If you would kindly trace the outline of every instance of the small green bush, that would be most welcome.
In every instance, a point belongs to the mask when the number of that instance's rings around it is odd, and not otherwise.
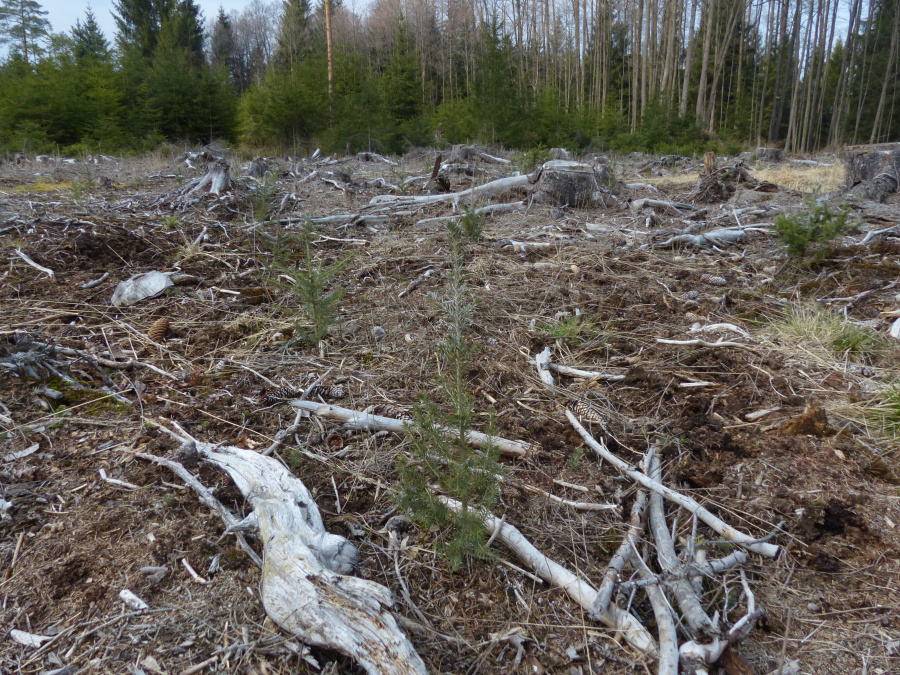
[[[776,218],[775,226],[778,236],[786,246],[788,254],[793,257],[804,257],[812,244],[818,245],[817,255],[821,256],[827,254],[827,249],[822,247],[842,233],[846,228],[850,208],[846,207],[836,213],[830,210],[827,204],[820,203],[814,194],[806,200],[807,211],[794,216],[781,215]]]
[[[469,369],[478,347],[466,337],[475,308],[462,277],[464,258],[464,241],[469,238],[463,228],[454,221],[448,221],[451,263],[447,293],[440,302],[447,321],[447,336],[438,346],[443,374],[438,379],[443,395],[445,408],[424,397],[415,407],[414,421],[411,425],[412,454],[398,458],[398,469],[401,479],[400,506],[425,527],[452,525],[455,536],[442,548],[452,569],[456,570],[469,557],[487,559],[493,557],[484,534],[483,516],[492,510],[499,492],[498,485],[502,467],[497,463],[498,449],[491,444],[478,451],[466,441],[476,416],[474,398],[469,392]],[[434,484],[443,493],[457,499],[462,506],[459,512],[452,511],[442,502]],[[495,435],[492,415],[487,434]]]

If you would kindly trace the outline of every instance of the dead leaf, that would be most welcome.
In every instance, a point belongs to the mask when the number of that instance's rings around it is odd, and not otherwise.
[[[825,435],[828,424],[827,417],[824,408],[816,406],[817,407],[808,407],[800,416],[787,420],[782,427],[783,433],[790,435],[811,435],[820,437]]]

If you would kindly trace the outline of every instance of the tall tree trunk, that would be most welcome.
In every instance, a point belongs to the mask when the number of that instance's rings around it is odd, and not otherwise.
[[[853,0],[851,7],[851,12],[847,38],[842,56],[842,60],[838,82],[836,88],[834,105],[828,140],[828,145],[833,148],[839,143],[845,104],[845,95],[848,79],[855,63],[855,48],[856,36],[859,26],[861,0]]]
[[[716,0],[707,0],[706,5],[706,23],[704,39],[704,44],[701,69],[695,115],[697,119],[701,120],[705,111],[707,78],[712,34],[713,30],[713,16],[715,12],[716,4]]]
[[[739,17],[743,14],[742,2],[736,2],[730,19],[724,40],[718,45],[716,50],[714,70],[712,85],[710,89],[710,95],[708,108],[705,112],[705,117],[707,129],[711,132],[714,130],[714,114],[717,90],[718,84],[724,68],[728,47],[732,41]]]
[[[900,33],[900,12],[894,12],[895,20],[893,28],[888,60],[887,63],[887,73],[885,71],[878,105],[872,127],[869,143],[875,143],[878,138],[879,131],[892,73],[892,70],[896,68],[898,39],[898,33]]]
[[[333,105],[333,78],[334,66],[333,43],[332,20],[332,0],[325,0],[326,45],[327,49],[327,73],[328,93],[330,105]]]
[[[686,114],[689,94],[689,89],[692,66],[695,48],[695,23],[698,0],[691,0],[691,14],[689,28],[689,34],[682,85],[679,113],[683,118]]]

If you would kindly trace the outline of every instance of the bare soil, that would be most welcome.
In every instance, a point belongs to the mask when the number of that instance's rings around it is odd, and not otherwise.
[[[203,175],[176,156],[138,160],[38,161],[0,166],[0,360],[24,337],[125,362],[132,357],[161,369],[96,367],[86,358],[55,356],[56,371],[0,371],[0,497],[7,502],[0,525],[0,673],[139,673],[283,673],[360,671],[340,655],[307,648],[266,619],[257,590],[259,571],[224,532],[224,525],[173,474],[133,453],[175,454],[176,446],[146,422],[174,420],[199,439],[261,449],[294,419],[291,407],[262,403],[272,385],[301,388],[333,367],[326,383],[346,386],[345,407],[410,409],[421,395],[439,399],[437,346],[446,328],[438,302],[448,266],[443,222],[421,220],[450,214],[448,206],[428,206],[376,225],[324,225],[316,248],[327,262],[353,252],[353,262],[333,281],[347,290],[323,352],[298,337],[308,325],[296,299],[269,267],[276,223],[253,221],[249,178],[221,197],[178,195],[186,180]],[[900,673],[900,394],[891,409],[884,398],[897,386],[900,343],[886,334],[900,303],[900,240],[888,237],[857,247],[865,232],[900,222],[898,198],[853,209],[853,229],[821,257],[790,261],[768,227],[779,213],[803,209],[801,189],[816,182],[816,167],[765,174],[781,188],[764,194],[743,189],[697,216],[630,210],[627,201],[639,198],[687,200],[701,162],[657,168],[649,157],[617,159],[619,206],[591,211],[544,206],[485,220],[483,240],[472,246],[465,273],[478,307],[471,334],[481,347],[469,376],[481,421],[494,409],[501,436],[540,445],[526,460],[503,460],[515,481],[570,500],[620,503],[627,514],[635,488],[588,454],[564,417],[565,404],[583,400],[602,413],[606,429],[594,429],[620,457],[636,464],[650,443],[662,442],[666,484],[690,495],[731,524],[761,538],[772,532],[787,552],[777,561],[755,557],[745,570],[766,617],[737,650],[754,673],[767,673],[796,658],[802,673]],[[606,673],[655,671],[656,667],[586,615],[563,591],[537,582],[501,561],[521,565],[500,546],[498,562],[473,561],[455,574],[435,551],[450,532],[412,530],[396,557],[383,525],[395,513],[396,459],[409,445],[396,435],[343,434],[338,424],[311,420],[279,453],[314,493],[328,529],[352,539],[361,550],[361,574],[394,590],[396,615],[420,622],[401,595],[396,566],[431,627],[408,633],[432,673]],[[381,177],[393,185],[420,174],[405,190],[421,193],[435,155],[422,150],[391,165],[348,158],[331,164],[269,160],[279,176],[272,218],[361,213],[382,188],[366,182]],[[580,512],[507,485],[498,510],[549,557],[597,584],[626,527],[621,511]],[[109,300],[118,282],[147,270],[179,271],[196,279],[129,308],[114,308]],[[640,248],[695,225],[700,231],[737,224],[757,227],[748,240],[727,248]],[[795,310],[816,307],[866,336],[846,349],[796,330]],[[622,381],[564,378],[553,392],[538,381],[532,358],[547,345],[555,363],[626,376]],[[707,587],[704,601],[729,625],[746,612],[736,572]],[[199,479],[240,516],[247,508],[227,475],[200,463]],[[659,343],[659,339],[739,341],[747,349]],[[39,651],[8,638],[12,629],[52,638]],[[642,593],[632,598],[634,613],[655,631],[650,605]],[[150,605],[148,613],[128,610],[118,596],[128,588]],[[168,317],[171,330],[156,344],[145,336],[159,317]],[[691,517],[671,511],[678,538],[691,535]],[[16,249],[56,273],[58,284],[14,255]],[[139,572],[144,566],[166,566],[166,577],[154,584]],[[751,337],[727,329],[691,332],[692,326],[731,323]],[[522,662],[506,636],[512,631],[526,640]],[[325,171],[349,172],[352,182],[324,183]],[[436,270],[414,290],[399,296],[429,268]],[[553,244],[543,248],[516,247],[507,241]],[[8,457],[36,444],[39,449],[24,458]],[[464,189],[471,178],[457,176],[452,189]],[[100,286],[81,287],[109,272]],[[209,583],[194,581],[186,563]],[[700,537],[719,539],[701,524]]]

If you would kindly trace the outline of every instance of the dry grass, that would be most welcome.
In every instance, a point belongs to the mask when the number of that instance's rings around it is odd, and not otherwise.
[[[785,188],[802,192],[813,192],[817,190],[824,192],[831,192],[839,189],[845,185],[845,167],[840,161],[830,165],[815,166],[799,165],[786,162],[753,170],[752,173],[757,179],[770,182]]]

